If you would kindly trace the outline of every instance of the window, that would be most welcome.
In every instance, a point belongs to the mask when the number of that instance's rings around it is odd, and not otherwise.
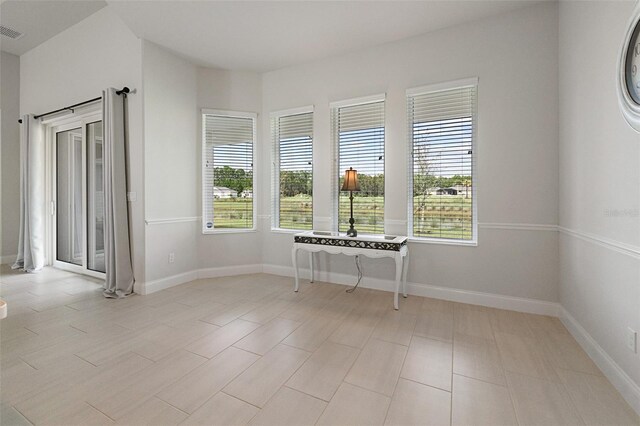
[[[349,193],[340,191],[343,182],[345,170],[352,168],[356,170],[361,192],[354,192],[354,217],[356,230],[361,233],[384,233],[384,185],[385,105],[384,95],[332,104],[332,132],[337,155],[335,161],[337,168],[334,173],[336,179],[334,187],[334,211],[337,211],[337,223],[334,227],[345,233],[349,228],[350,208]]]
[[[253,169],[256,119],[256,114],[213,111],[203,111],[202,117],[203,123],[203,232],[207,233],[219,230],[250,230],[255,228],[254,167]]]
[[[475,184],[474,173],[477,105],[476,101],[477,78],[424,88],[409,90],[407,94],[410,153],[409,163],[409,231],[412,236],[442,240],[454,240],[458,242],[475,242],[477,233],[476,218]]]
[[[313,112],[308,108],[273,114],[271,120],[274,165],[273,172],[273,227],[281,229],[308,230],[313,229],[313,215],[312,200],[313,178]]]

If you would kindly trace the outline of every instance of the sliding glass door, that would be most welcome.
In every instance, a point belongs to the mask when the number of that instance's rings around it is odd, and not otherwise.
[[[52,128],[53,156],[53,180],[52,201],[54,266],[73,271],[101,277],[105,270],[104,247],[104,202],[102,122],[95,118]]]
[[[87,246],[87,268],[94,271],[105,272],[104,243],[104,205],[103,198],[104,194],[103,171],[103,153],[102,122],[95,122],[87,125],[86,131],[87,139]]]
[[[56,219],[57,234],[56,243],[56,257],[58,261],[83,266],[84,223],[83,212],[83,193],[82,189],[83,177],[83,145],[82,128],[77,128],[56,133],[56,168],[57,172],[56,181],[57,212]]]

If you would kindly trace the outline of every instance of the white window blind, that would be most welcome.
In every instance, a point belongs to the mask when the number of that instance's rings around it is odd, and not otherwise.
[[[203,113],[203,232],[228,229],[254,229],[254,207],[253,186],[254,180],[253,157],[255,138],[255,116],[235,115],[224,113]]]
[[[337,229],[341,232],[346,232],[349,228],[350,208],[349,193],[340,191],[344,178],[345,170],[352,168],[356,170],[361,191],[354,193],[354,211],[355,227],[358,232],[379,234],[384,233],[384,160],[385,138],[385,103],[383,99],[370,102],[350,105],[332,106],[332,132],[337,153],[335,174],[338,183],[334,187],[334,199],[337,211]]]
[[[476,239],[475,188],[474,172],[475,162],[475,145],[477,106],[477,80],[472,80],[434,89],[423,91],[418,89],[408,92],[408,124],[410,148],[409,202],[410,232],[415,237],[468,241]]]
[[[308,230],[313,229],[313,209],[312,205],[313,173],[313,112],[308,111],[288,114],[272,114],[271,124],[273,144],[274,163],[273,176],[273,227],[283,229]]]

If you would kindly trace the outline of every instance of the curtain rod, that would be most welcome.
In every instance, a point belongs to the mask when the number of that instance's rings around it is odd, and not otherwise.
[[[65,107],[52,111],[37,115],[34,115],[34,119],[36,119],[49,115],[64,111],[69,110],[73,111],[74,108],[87,104],[95,102],[102,99],[102,97],[98,97],[69,106]],[[126,94],[130,93],[130,89],[126,85],[123,89],[116,91],[116,95]],[[22,119],[19,119],[18,122],[22,124]]]

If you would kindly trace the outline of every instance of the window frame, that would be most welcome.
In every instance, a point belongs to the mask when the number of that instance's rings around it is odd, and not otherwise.
[[[387,141],[386,104],[386,92],[367,96],[331,102],[329,108],[331,132],[332,168],[332,175],[331,179],[332,187],[332,212],[331,229],[335,232],[339,233],[339,209],[340,195],[339,182],[341,174],[340,165],[339,131],[334,120],[334,110],[340,108],[357,106],[380,102],[384,102],[384,115],[383,119],[384,127],[384,139],[383,148],[384,152],[383,159],[383,175],[385,175],[385,190],[384,201],[386,205],[386,146]],[[386,206],[383,209],[383,228],[382,233],[369,234],[358,230],[358,235],[384,235],[386,232]]]
[[[280,228],[280,163],[279,140],[276,140],[276,131],[274,127],[274,120],[278,120],[283,117],[312,113],[312,133],[311,137],[312,149],[311,169],[312,177],[312,187],[315,182],[315,164],[313,152],[314,148],[314,133],[313,129],[315,116],[315,110],[314,105],[307,106],[271,112],[269,117],[272,145],[272,153],[271,200],[271,231],[278,233],[296,233],[308,231],[303,229],[285,228]],[[315,223],[313,194],[311,201],[312,205],[312,230],[314,229]]]
[[[201,162],[201,230],[203,235],[212,234],[220,234],[249,233],[257,231],[257,222],[258,218],[257,209],[257,179],[258,175],[257,152],[257,125],[258,113],[252,112],[225,110],[201,108]],[[215,228],[215,220],[211,229],[207,229],[206,224],[207,219],[206,214],[206,169],[205,165],[207,148],[206,145],[206,115],[225,117],[244,118],[248,118],[252,120],[252,202],[252,228]]]
[[[407,119],[407,234],[409,241],[419,243],[478,247],[478,204],[477,197],[479,185],[478,176],[478,125],[479,119],[478,96],[479,77],[468,78],[416,87],[406,90]],[[472,150],[471,176],[472,180],[472,238],[468,240],[414,236],[413,231],[414,226],[413,219],[414,206],[413,191],[414,187],[413,182],[414,169],[413,152],[413,119],[408,109],[410,97],[473,86],[476,90],[476,96],[473,107]]]

